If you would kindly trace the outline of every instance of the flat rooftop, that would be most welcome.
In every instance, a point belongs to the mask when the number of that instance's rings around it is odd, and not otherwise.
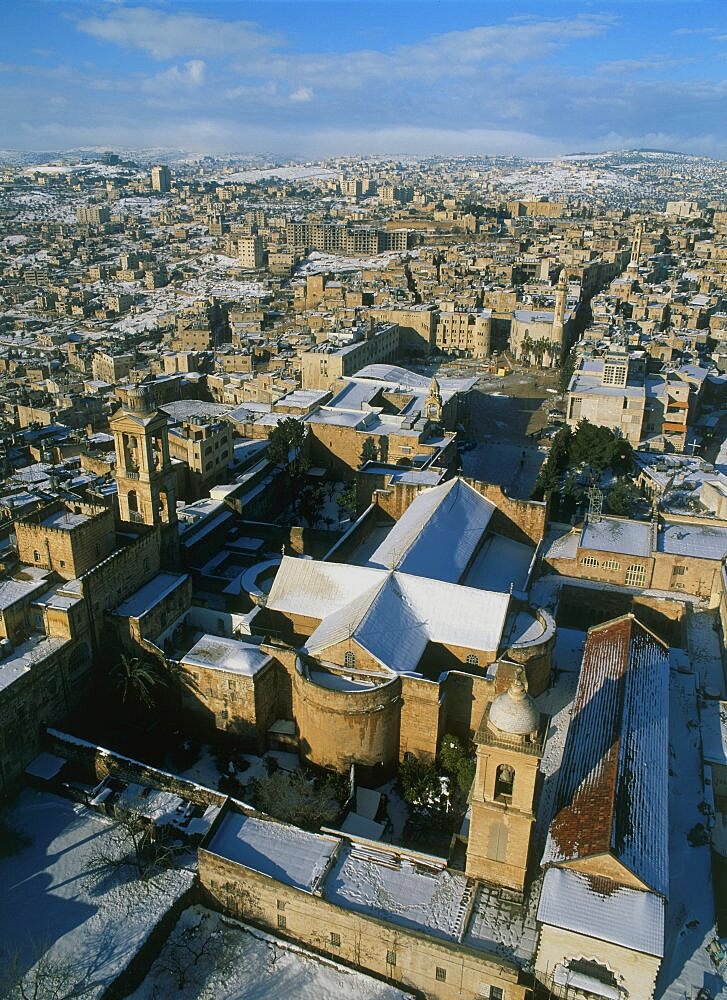
[[[285,824],[258,819],[239,813],[230,811],[223,818],[206,849],[212,853],[270,877],[284,884],[309,892],[314,889],[325,872],[339,841],[335,838],[309,833]]]
[[[45,518],[41,523],[44,526],[53,528],[57,530],[64,530],[69,531],[89,521],[90,517],[84,514],[78,514],[67,511],[59,511]]]
[[[186,665],[218,670],[245,676],[253,676],[270,661],[270,657],[259,649],[255,644],[242,642],[236,639],[208,634],[204,634],[182,658],[182,662]]]
[[[447,940],[459,942],[462,938],[469,909],[468,880],[464,875],[420,861],[417,858],[355,845],[347,845],[326,880],[323,896],[332,903]]]
[[[114,614],[122,617],[139,618],[172,592],[188,578],[186,574],[178,574],[160,573],[134,593],[114,610]]]

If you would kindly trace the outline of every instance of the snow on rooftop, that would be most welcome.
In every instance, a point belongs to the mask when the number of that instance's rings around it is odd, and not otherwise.
[[[452,941],[461,941],[472,890],[465,876],[402,854],[348,845],[343,851],[325,882],[324,895],[329,902],[394,923]]]
[[[669,660],[665,647],[629,615],[589,631],[556,793],[557,804],[542,864],[571,862],[609,853],[649,888],[665,896],[668,892],[667,806]]]
[[[587,875],[566,869],[551,868],[545,873],[537,917],[540,922],[573,931],[586,936],[624,946],[628,949],[659,957],[664,955],[664,900],[654,893],[619,887],[590,879]]]
[[[658,536],[658,551],[669,554],[716,560],[722,560],[727,553],[727,526],[691,524],[687,522],[666,523]]]
[[[604,517],[598,520],[586,520],[580,540],[580,548],[645,557],[651,556],[652,546],[652,525],[648,522],[639,522],[621,518]]]
[[[138,618],[146,613],[188,579],[188,574],[159,573],[151,580],[145,584],[117,607],[113,613],[121,617]]]
[[[326,869],[339,841],[332,837],[309,833],[295,827],[230,811],[225,815],[206,848],[210,852],[296,888],[310,892],[315,888]]]
[[[370,558],[369,565],[389,569],[396,568],[405,573],[455,583],[460,581],[487,528],[496,506],[462,480],[456,478],[447,482],[423,491],[419,494],[392,528],[387,537]]]
[[[709,699],[704,699],[701,708],[701,726],[704,760],[708,763],[727,767],[727,702]]]
[[[182,658],[182,662],[187,665],[214,669],[251,677],[270,661],[270,657],[261,651],[257,645],[231,638],[205,634],[195,644]]]
[[[535,547],[498,534],[489,534],[463,579],[464,584],[471,587],[503,592],[508,592],[511,586],[516,591],[523,591],[526,585],[530,567],[535,551]]]

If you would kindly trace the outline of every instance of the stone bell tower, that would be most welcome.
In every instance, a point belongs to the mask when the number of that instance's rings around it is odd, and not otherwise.
[[[641,253],[643,234],[643,225],[639,223],[636,227],[632,243],[630,262],[628,266],[628,271],[634,273],[638,272]]]
[[[441,422],[443,411],[443,402],[440,387],[436,377],[433,377],[430,386],[428,394],[425,401],[425,418],[433,422]]]
[[[170,458],[166,415],[154,408],[144,387],[138,386],[129,390],[126,403],[109,420],[115,443],[119,512],[121,521],[158,527],[171,526],[176,532],[176,502],[173,475]]]
[[[565,316],[566,310],[568,287],[567,277],[564,267],[560,273],[557,285],[555,299],[555,307],[551,335],[551,342],[562,348],[564,344]]]
[[[545,723],[525,686],[524,673],[520,669],[508,690],[493,700],[486,710],[475,738],[477,761],[472,793],[472,809],[466,859],[466,875],[514,889],[522,892],[525,885],[538,786],[538,774],[545,734]]]

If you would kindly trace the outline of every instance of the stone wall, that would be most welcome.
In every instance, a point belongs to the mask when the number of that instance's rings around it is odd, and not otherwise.
[[[391,772],[397,764],[399,743],[399,722],[401,702],[401,683],[397,677],[374,688],[359,690],[337,690],[324,687],[307,678],[300,667],[292,676],[293,714],[299,733],[301,754],[313,764],[343,772],[347,771],[353,761],[365,768],[375,769],[385,775]]]
[[[85,600],[85,604],[89,618],[90,630],[95,643],[99,642],[105,623],[105,612],[114,608],[157,574],[160,568],[160,535],[158,529],[152,529],[140,534],[138,538],[127,546],[118,550],[84,574],[79,579],[81,594]]]
[[[180,777],[53,728],[48,728],[43,737],[43,745],[49,752],[84,765],[99,781],[111,774],[127,782],[133,782],[171,792],[198,805],[214,805],[221,807],[227,800],[227,796],[221,792],[184,779]]]
[[[421,678],[401,676],[402,696],[399,756],[402,761],[408,752],[417,757],[434,759],[443,732],[442,727],[443,721],[440,708],[440,687],[438,683]]]
[[[579,959],[598,963],[611,971],[630,997],[646,1000],[653,998],[655,982],[660,963],[659,959],[607,942],[547,925],[542,925],[536,959],[536,979],[544,981],[553,973],[556,965]]]
[[[78,512],[86,514],[89,519],[79,524],[64,526],[60,520],[58,527],[45,524],[41,522],[52,515],[74,514],[63,503],[54,503],[28,518],[16,524],[18,555],[21,562],[53,570],[64,580],[75,579],[90,569],[99,561],[107,557],[111,551],[114,543],[114,519],[112,511],[90,508],[85,505],[74,505]]]
[[[0,691],[0,793],[8,793],[20,782],[24,769],[40,751],[43,728],[48,725],[58,724],[79,705],[86,691],[91,675],[91,657],[89,645],[82,639],[56,648]]]
[[[524,1000],[527,991],[518,982],[518,970],[508,960],[455,943],[451,943],[368,915],[352,912],[310,893],[290,887],[200,848],[199,853],[200,883],[204,901],[208,904],[343,962],[409,989],[418,990],[433,1000],[463,1000],[488,994],[490,985],[501,987],[504,1000]]]

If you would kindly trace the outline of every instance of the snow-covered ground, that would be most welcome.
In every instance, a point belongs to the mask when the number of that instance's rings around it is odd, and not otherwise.
[[[716,936],[709,846],[691,846],[686,836],[694,826],[706,820],[698,807],[704,800],[700,733],[694,677],[672,671],[670,687],[669,810],[670,841],[669,846],[670,879],[665,931],[665,956],[657,982],[656,997],[660,1000],[681,1000],[695,996],[705,986],[711,999],[727,997],[727,985],[719,978],[706,950],[707,946]]]
[[[182,1000],[280,1000],[284,998],[300,998],[304,1000],[341,1000],[344,996],[357,1000],[405,1000],[409,995],[393,987],[324,959],[314,956],[300,947],[288,944],[258,930],[195,905],[184,912],[142,984],[128,1000],[155,1000],[172,997]],[[202,957],[195,961],[203,947]]]
[[[9,824],[30,841],[18,854],[0,859],[0,969],[17,957],[19,971],[27,971],[47,948],[54,963],[72,959],[73,979],[85,987],[84,997],[101,996],[110,982],[126,967],[156,923],[193,882],[193,870],[184,868],[167,871],[142,884],[134,880],[128,869],[106,869],[101,857],[113,852],[114,822],[68,800],[26,788],[12,805],[6,818]]]
[[[694,609],[688,616],[688,646],[690,661],[697,674],[698,686],[713,697],[725,698],[725,687],[717,615],[714,611],[698,611]]]

